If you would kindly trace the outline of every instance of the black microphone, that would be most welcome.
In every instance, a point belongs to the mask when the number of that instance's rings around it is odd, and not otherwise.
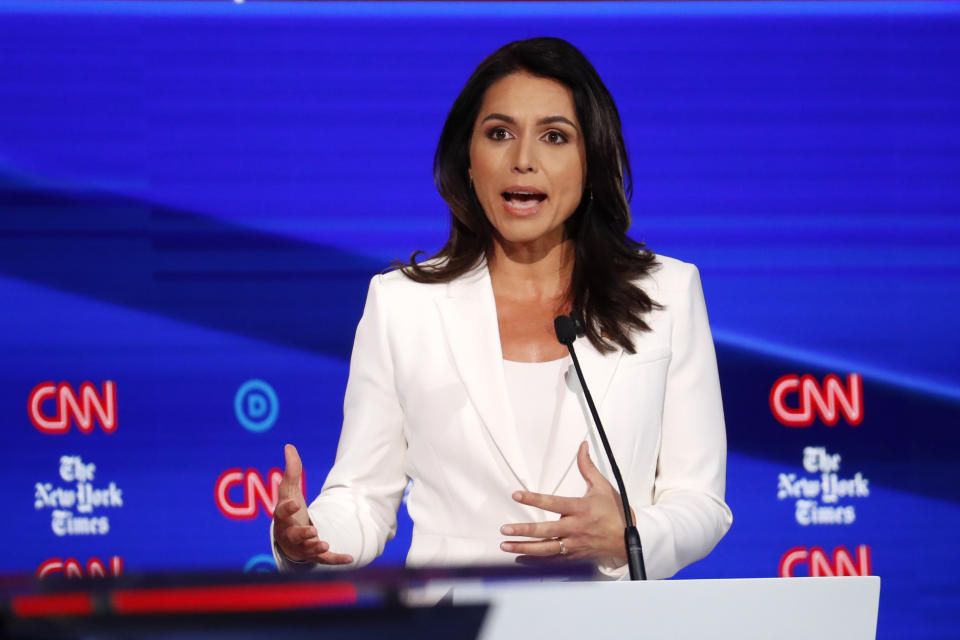
[[[584,378],[573,344],[578,335],[583,335],[585,331],[582,319],[575,312],[568,316],[557,316],[554,322],[557,339],[569,349],[578,377],[617,484],[623,505],[626,525],[624,537],[627,559],[631,580],[646,580],[646,575],[639,532],[634,524],[626,491],[619,468],[616,462],[597,410]]]

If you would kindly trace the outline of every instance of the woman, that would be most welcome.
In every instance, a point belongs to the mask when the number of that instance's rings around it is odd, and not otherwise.
[[[559,39],[539,38],[504,45],[478,67],[453,105],[438,144],[434,168],[437,187],[452,211],[452,229],[445,247],[428,262],[403,264],[399,270],[373,278],[356,336],[344,406],[344,423],[335,463],[318,498],[308,508],[299,487],[300,461],[293,446],[286,446],[286,470],[272,529],[277,565],[285,569],[295,563],[364,565],[378,555],[396,530],[396,512],[409,477],[413,482],[407,505],[414,527],[408,565],[514,562],[544,556],[589,559],[611,578],[626,574],[621,505],[566,350],[554,336],[553,318],[576,310],[585,320],[585,335],[575,345],[625,480],[643,544],[647,576],[661,579],[709,553],[730,526],[732,514],[724,502],[725,436],[715,358],[696,267],[648,252],[627,236],[629,169],[616,106],[593,67],[573,46]]]

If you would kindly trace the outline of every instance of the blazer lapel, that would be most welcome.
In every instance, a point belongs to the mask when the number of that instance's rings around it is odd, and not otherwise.
[[[508,465],[525,490],[531,490],[532,483],[521,452],[515,421],[506,386],[495,301],[488,269],[484,261],[474,270],[448,284],[448,296],[436,300],[456,367],[476,410],[489,434]]]
[[[592,417],[572,361],[566,373],[559,414],[554,433],[549,446],[541,480],[542,492],[554,494],[571,468],[576,466],[576,456],[580,443],[586,438],[599,444],[599,438],[592,438],[596,433]],[[622,353],[619,345],[613,353],[603,354],[595,349],[584,336],[576,340],[574,345],[587,386],[602,418],[602,409],[606,393]],[[603,472],[609,466],[604,457],[594,455],[594,461]],[[573,468],[574,473],[580,472]]]

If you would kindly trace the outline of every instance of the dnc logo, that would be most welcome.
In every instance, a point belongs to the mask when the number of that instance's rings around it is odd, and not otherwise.
[[[279,410],[277,394],[269,384],[262,380],[254,379],[242,384],[235,395],[234,406],[236,417],[243,427],[252,432],[259,433],[270,429],[276,421]]]
[[[273,556],[269,554],[257,554],[249,559],[245,564],[243,571],[245,573],[277,573],[277,568]]]

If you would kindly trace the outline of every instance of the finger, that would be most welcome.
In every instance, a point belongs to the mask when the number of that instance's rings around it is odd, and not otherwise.
[[[299,485],[302,472],[302,463],[295,446],[291,444],[286,444],[284,448],[285,462],[285,466],[283,480],[289,482],[294,485]]]
[[[275,515],[281,518],[288,518],[298,512],[301,508],[299,503],[293,499],[287,499],[278,504],[275,510]]]
[[[292,544],[297,545],[317,537],[318,535],[317,530],[312,526],[292,526],[285,530],[283,534],[286,540]]]
[[[320,554],[316,556],[316,561],[330,565],[340,565],[352,563],[353,559],[352,555],[346,554],[337,554],[328,551],[328,552]]]
[[[588,443],[582,442],[578,451],[577,460],[578,467],[581,474],[587,484],[588,489],[593,487],[597,484],[606,482],[606,479],[595,465],[590,457]]]
[[[329,545],[328,543],[317,538],[312,538],[298,545],[299,557],[307,558],[312,560],[329,551]]]
[[[500,547],[504,552],[523,554],[533,556],[549,556],[560,555],[561,547],[558,540],[551,539],[545,540],[526,542],[505,542],[501,543]],[[569,553],[569,544],[567,546]]]
[[[296,525],[297,523],[295,516],[300,510],[300,506],[294,499],[288,499],[278,504],[274,511],[274,516],[275,522],[285,528]]]
[[[314,537],[294,545],[288,544],[279,544],[284,555],[293,560],[299,562],[319,562],[318,558],[323,554],[329,550],[329,543]]]
[[[562,518],[557,521],[534,523],[518,523],[508,524],[501,527],[500,531],[503,535],[538,538],[542,539],[546,538],[565,537],[571,533],[571,523],[569,523],[567,518]]]
[[[532,492],[515,492],[512,497],[518,502],[563,515],[577,513],[582,509],[581,498],[562,497]]]

